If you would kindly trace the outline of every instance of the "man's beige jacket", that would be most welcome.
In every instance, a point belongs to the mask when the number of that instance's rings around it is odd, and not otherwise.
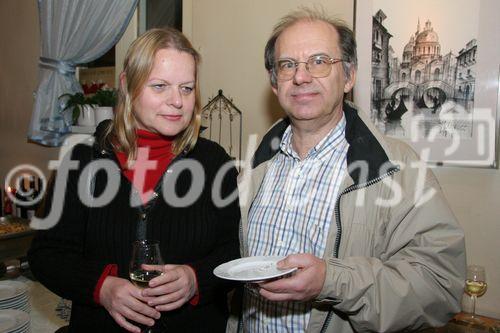
[[[327,265],[326,279],[322,291],[315,300],[307,332],[333,332],[338,333],[374,331],[383,332],[419,329],[430,326],[442,326],[460,309],[459,305],[465,278],[465,257],[464,234],[448,206],[438,183],[433,174],[411,149],[400,141],[382,136],[371,124],[363,112],[359,112],[351,105],[344,102],[344,111],[346,118],[346,138],[350,146],[347,157],[348,173],[343,181],[336,204],[335,214],[331,218],[324,259]],[[288,125],[286,120],[278,123],[266,134],[255,155],[251,167],[247,168],[240,174],[239,185],[241,212],[241,256],[248,256],[247,245],[248,211],[266,172],[269,162],[279,149],[279,139]],[[228,324],[228,331],[246,331],[242,322],[233,317]]]

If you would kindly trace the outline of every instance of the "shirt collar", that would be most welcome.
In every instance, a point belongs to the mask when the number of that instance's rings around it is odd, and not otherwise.
[[[322,160],[326,158],[332,150],[343,149],[347,143],[345,136],[346,120],[344,114],[342,114],[342,118],[332,130],[314,147],[307,154],[306,158],[316,158]],[[280,149],[284,154],[297,160],[301,160],[298,154],[294,149],[291,141],[293,134],[291,129],[291,125],[289,125],[283,135],[280,145]]]

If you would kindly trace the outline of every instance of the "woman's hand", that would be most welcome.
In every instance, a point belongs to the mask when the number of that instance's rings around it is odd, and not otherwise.
[[[190,300],[196,294],[196,276],[194,270],[190,267],[186,265],[168,265],[160,266],[144,265],[144,268],[148,270],[154,269],[162,272],[162,275],[153,279],[149,283],[149,288],[142,290],[142,295],[149,298],[148,304],[155,307],[156,310],[161,311],[168,311],[176,309],[180,307]]]
[[[107,276],[101,287],[99,297],[100,302],[111,315],[118,325],[131,332],[141,333],[140,328],[130,323],[128,320],[132,320],[138,323],[150,326],[154,325],[154,319],[160,319],[160,312],[147,304],[152,298],[144,297],[141,293],[141,289],[135,286],[129,281],[125,279],[111,276]]]

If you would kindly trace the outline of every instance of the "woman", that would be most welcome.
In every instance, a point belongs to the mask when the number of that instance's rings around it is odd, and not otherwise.
[[[231,160],[219,145],[199,137],[201,107],[197,82],[199,55],[180,32],[168,28],[150,30],[136,40],[128,50],[120,78],[119,100],[113,122],[103,123],[97,128],[94,146],[78,145],[73,149],[71,159],[79,162],[78,168],[69,172],[61,217],[55,227],[38,233],[29,252],[30,265],[35,276],[52,291],[73,302],[69,332],[140,332],[139,325],[152,325],[157,319],[167,332],[224,332],[227,315],[226,297],[229,285],[212,275],[212,271],[218,264],[237,258],[239,249],[238,238],[239,207],[236,198],[221,206],[216,200],[232,198],[236,192],[236,169],[224,167]],[[129,282],[129,267],[132,243],[139,239],[154,239],[159,241],[165,265],[159,268],[163,274],[150,281],[149,288],[140,289]],[[84,200],[79,197],[87,190],[95,200]],[[89,177],[86,170],[99,170]],[[115,195],[109,195],[112,188],[116,188]],[[110,171],[120,169],[115,175]]]

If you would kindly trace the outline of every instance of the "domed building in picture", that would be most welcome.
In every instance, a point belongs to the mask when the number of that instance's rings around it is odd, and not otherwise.
[[[426,118],[421,127],[423,135],[428,135],[432,127],[440,124],[440,114],[445,103],[448,107],[452,105],[455,111],[464,114],[471,111],[473,106],[475,74],[474,68],[477,49],[475,38],[467,43],[465,48],[459,51],[458,55],[454,54],[451,50],[443,54],[438,32],[434,30],[431,20],[427,20],[422,29],[419,18],[415,33],[409,36],[400,58],[394,53],[389,40],[393,36],[382,23],[388,16],[380,9],[373,17],[372,70],[372,119],[384,133],[394,135],[407,136],[406,130],[401,122],[404,117],[413,116],[420,114]]]

